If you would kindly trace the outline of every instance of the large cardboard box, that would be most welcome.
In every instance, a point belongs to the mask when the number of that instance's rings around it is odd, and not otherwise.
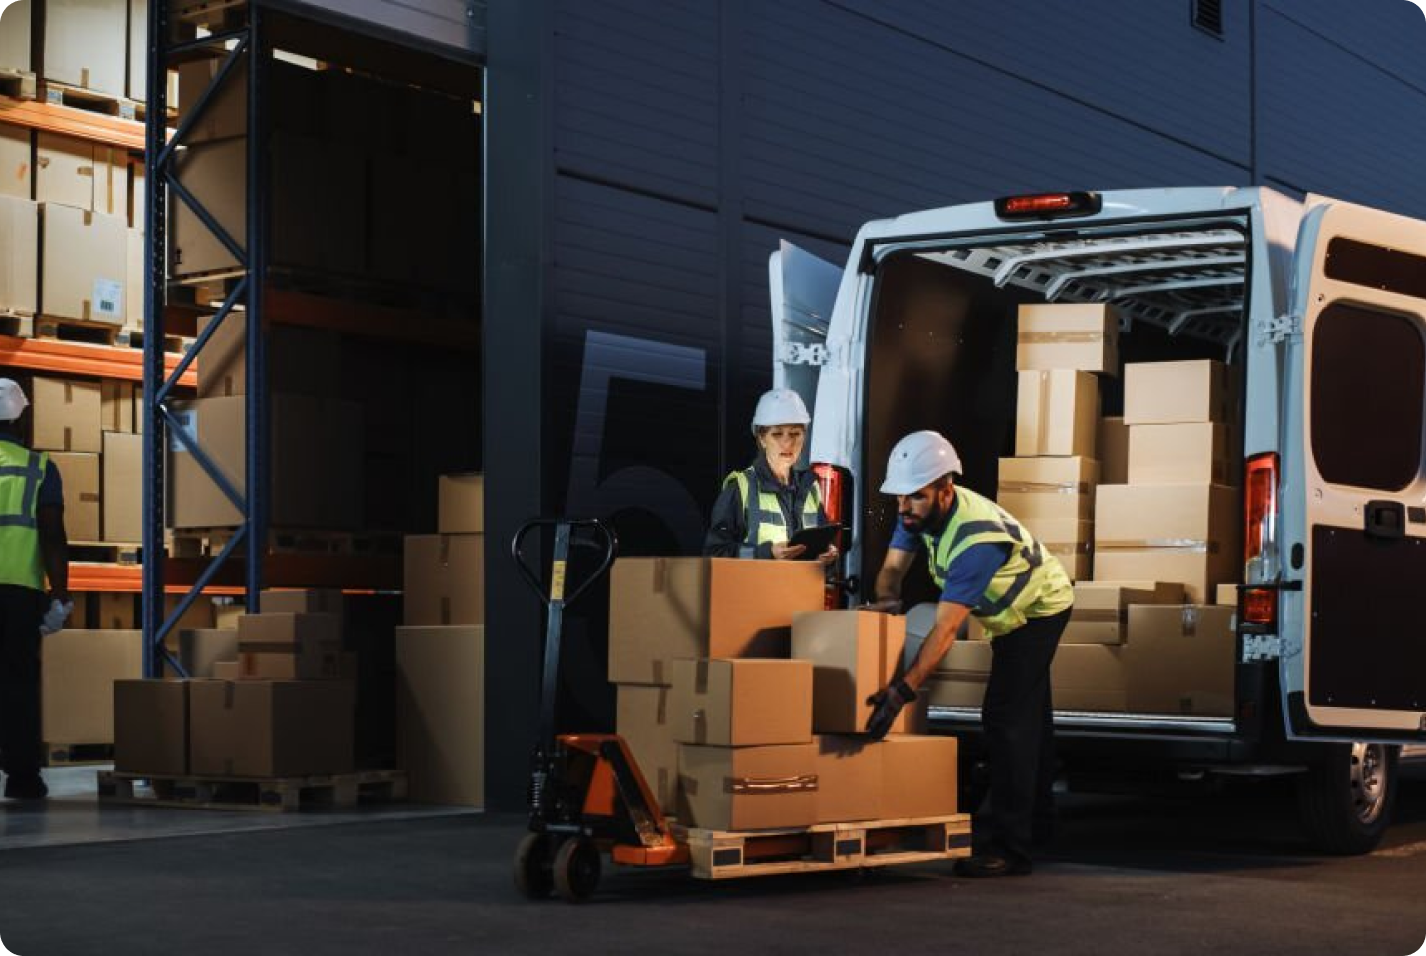
[[[1061,639],[1061,644],[1122,644],[1126,641],[1128,607],[1132,604],[1183,604],[1184,592],[1182,584],[1163,582],[1102,582],[1083,581],[1075,583],[1075,601],[1070,621]]]
[[[127,231],[126,244],[126,268],[125,275],[127,324],[132,327],[142,329],[145,323],[144,300],[146,285],[144,238],[139,230],[132,228]],[[141,410],[141,406],[136,403],[136,409]],[[136,424],[136,430],[143,430]]]
[[[188,771],[188,681],[132,679],[116,681],[114,685],[114,765],[117,772],[162,775],[185,775]]]
[[[136,629],[142,625],[139,611],[141,602],[140,595],[133,592],[96,592],[91,598],[95,616],[94,623],[98,629],[110,631],[126,631]],[[76,611],[70,621],[76,626],[85,626],[76,606]]]
[[[1059,711],[1122,713],[1128,709],[1128,686],[1129,674],[1124,647],[1099,644],[1066,644],[1062,642],[1055,655],[1051,670],[1051,690],[1053,707]]]
[[[199,776],[256,777],[281,777],[349,773],[355,768],[353,755],[355,696],[354,683],[347,681],[196,680],[189,682],[190,773]]]
[[[1241,569],[1241,518],[1237,490],[1220,485],[1188,485],[1100,486],[1098,490],[1095,555],[1095,571],[1098,579],[1113,581],[1152,580],[1184,583],[1188,600],[1199,604],[1209,598],[1218,584],[1236,578]]]
[[[1220,717],[1234,717],[1237,640],[1234,625],[1235,609],[1211,605],[1156,606],[1136,605],[1129,607],[1129,639],[1124,651],[1128,674],[1126,679],[1129,708],[1135,712]]]
[[[997,503],[1014,517],[1026,524],[1033,534],[1038,522],[1088,520],[1094,518],[1094,490],[1098,477],[1098,464],[1092,459],[1081,457],[1001,458],[1000,463]]]
[[[247,97],[247,58],[240,58],[228,75],[224,85],[210,100],[203,114],[191,127],[189,141],[194,144],[245,137],[247,127],[246,107]],[[186,118],[202,93],[211,83],[222,63],[220,59],[206,58],[184,62],[177,67],[178,104],[180,119]]]
[[[866,700],[887,685],[899,673],[906,642],[906,617],[866,611],[844,610],[799,613],[793,620],[792,639],[792,657],[813,664],[812,727],[818,734],[853,734],[863,731],[873,709]],[[902,712],[891,732],[906,732],[911,708]]]
[[[1119,318],[1112,306],[1088,304],[1020,305],[1018,333],[1017,370],[1036,370],[1072,369],[1102,373],[1113,376],[1118,374]]]
[[[3,15],[3,27],[0,31],[0,69],[4,69],[27,73],[32,72],[32,0],[16,0],[4,8]]]
[[[1019,372],[1016,418],[1016,456],[1021,457],[1048,456],[1078,456],[1095,459],[1099,412],[1099,389],[1097,377],[1088,372],[1069,370],[1041,370]]]
[[[103,431],[130,434],[135,433],[136,408],[141,402],[141,390],[136,393],[138,387],[135,382],[110,379],[105,379],[100,381],[101,397],[101,427]]]
[[[127,270],[127,223],[124,218],[53,203],[41,203],[41,263],[40,310],[48,317],[98,322],[120,325],[124,323],[127,300],[125,285]]]
[[[438,530],[443,534],[483,534],[485,530],[484,517],[484,475],[480,473],[440,475],[438,487]]]
[[[57,203],[83,210],[112,214],[124,211],[113,209],[112,156],[109,147],[86,140],[40,130],[36,135],[35,200],[42,203]]]
[[[71,541],[93,543],[101,539],[100,507],[100,458],[99,454],[51,452],[50,457],[61,475],[64,495],[65,525],[67,535]]]
[[[1122,417],[1105,417],[1100,420],[1098,433],[1097,446],[1100,465],[1099,482],[1105,484],[1124,484],[1129,482],[1128,472],[1129,450],[1129,428]]]
[[[396,630],[398,765],[407,771],[410,800],[415,802],[480,806],[484,805],[484,741],[485,733],[484,627],[401,627]]]
[[[1238,594],[1239,584],[1236,582],[1219,584],[1215,591],[1215,605],[1237,607],[1239,598]]]
[[[988,680],[988,674],[980,674],[941,672],[933,672],[919,692],[926,697],[929,707],[964,708],[981,709]]]
[[[107,744],[114,742],[114,681],[142,677],[142,633],[136,630],[109,631],[103,630],[65,629],[43,637],[41,644],[41,669],[42,739],[47,744]]]
[[[73,86],[121,97],[125,95],[127,75],[126,62],[128,13],[127,0],[46,0],[43,22],[43,74],[45,78]]]
[[[336,614],[317,614],[265,613],[244,615],[238,622],[238,645],[244,678],[306,681],[338,678],[342,676],[341,619]]]
[[[114,543],[140,543],[142,539],[142,474],[143,436],[106,432],[103,436],[102,481],[102,541]]]
[[[818,784],[816,799],[816,823],[830,823],[882,819],[883,770],[882,765],[883,746],[864,737],[818,735],[814,742],[817,748],[816,769]]]
[[[786,658],[790,654],[791,624],[796,613],[824,608],[825,578],[818,563],[696,558],[627,558],[616,562],[611,572],[609,681],[616,683],[669,684],[669,661],[678,658]]]
[[[274,528],[357,529],[361,524],[359,508],[362,489],[361,464],[360,407],[350,403],[275,393],[271,397],[270,494],[270,522]],[[245,395],[180,403],[174,408],[239,493],[245,489]],[[171,493],[168,517],[170,528],[228,528],[237,524],[241,515],[174,436],[169,443]]]
[[[1091,577],[1094,528],[1093,522],[1082,520],[1036,520],[1030,531],[1048,552],[1057,558],[1074,581],[1086,580]]]
[[[287,325],[274,325],[269,328],[267,358],[269,387],[272,391],[321,398],[336,398],[339,390],[341,344],[339,333],[329,330]],[[246,318],[242,313],[232,313],[219,324],[204,347],[198,369],[198,399],[246,395]],[[200,325],[200,330],[212,321],[206,318]]]
[[[33,199],[34,165],[32,151],[32,134],[28,128],[0,122],[0,195],[25,200]],[[12,247],[5,245],[7,251]],[[0,69],[5,68],[0,62]]]
[[[691,827],[718,830],[741,830],[808,826],[817,819],[818,749],[814,743],[749,747],[679,746],[679,820]]]
[[[246,178],[247,138],[224,139],[212,141],[200,136],[176,157],[174,166],[181,181],[241,248],[246,245]],[[171,239],[173,246],[172,275],[176,277],[237,270],[237,260],[225,246],[183,202],[172,204]]]
[[[0,249],[6,250],[0,257],[0,310],[32,315],[38,311],[39,205],[29,200],[0,194]]]
[[[1208,483],[1233,486],[1238,483],[1241,462],[1232,461],[1229,425],[1201,422],[1197,423],[1134,425],[1129,427],[1130,434],[1128,480],[1130,484]]]
[[[888,737],[880,744],[882,768],[882,784],[880,812],[885,819],[906,819],[954,814],[958,812],[958,745],[955,737],[901,735]]]
[[[205,629],[185,629],[180,632],[179,647],[179,660],[188,676],[195,679],[210,679],[215,677],[214,665],[220,662],[235,662],[240,664],[238,630],[209,628]]]
[[[405,584],[404,623],[408,626],[483,626],[485,619],[485,535],[437,535],[406,536],[404,556],[404,580]]]
[[[812,739],[813,709],[813,668],[810,662],[798,660],[700,660],[680,659],[672,663],[671,721],[674,740],[681,743],[727,746],[752,746],[805,743]]]
[[[1200,422],[1227,422],[1233,420],[1230,410],[1231,393],[1227,380],[1227,370],[1223,363],[1213,360],[1193,360],[1176,362],[1132,363],[1125,366],[1125,421],[1127,425],[1170,424]]]
[[[655,685],[626,685],[617,686],[616,732],[624,739],[643,777],[663,811],[672,815],[677,809],[676,790],[678,759],[678,745],[673,737],[669,706],[671,687]]]
[[[101,393],[98,383],[36,377],[32,380],[30,394],[32,425],[32,446],[38,450],[69,452],[101,452]]]

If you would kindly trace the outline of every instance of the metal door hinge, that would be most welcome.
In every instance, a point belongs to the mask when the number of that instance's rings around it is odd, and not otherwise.
[[[1257,325],[1256,330],[1258,345],[1277,344],[1300,337],[1302,326],[1302,316],[1294,312],[1261,320]]]
[[[830,364],[831,352],[824,343],[805,344],[801,343],[785,343],[778,356],[778,361],[785,365],[796,366],[812,366],[821,367]]]
[[[1281,637],[1274,635],[1243,635],[1243,648],[1242,659],[1244,663],[1256,661],[1276,660],[1280,657],[1281,649]]]

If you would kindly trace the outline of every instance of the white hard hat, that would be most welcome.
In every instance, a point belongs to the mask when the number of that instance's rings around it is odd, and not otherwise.
[[[961,464],[958,454],[949,441],[938,432],[925,430],[911,433],[899,441],[890,453],[886,477],[879,490],[884,494],[905,495],[915,492],[948,474],[961,472]]]
[[[796,391],[789,389],[773,389],[764,393],[759,399],[751,425],[754,436],[758,428],[792,424],[808,425],[811,421],[811,417],[802,399]]]
[[[0,421],[13,421],[19,418],[29,403],[24,391],[15,381],[7,378],[0,378]]]

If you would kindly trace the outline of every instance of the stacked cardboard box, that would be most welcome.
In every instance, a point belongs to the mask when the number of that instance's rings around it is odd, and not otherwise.
[[[1022,522],[1061,562],[1073,580],[1091,577],[1095,485],[1100,481],[1097,444],[1099,435],[1100,404],[1098,375],[1117,375],[1119,318],[1111,307],[1091,305],[1027,305],[1020,307],[1017,358],[1019,377],[1015,457],[1001,460],[997,502]]]
[[[441,476],[439,483],[438,535],[408,536],[405,541],[404,573],[405,581],[404,626],[396,630],[397,724],[398,765],[408,773],[410,798],[418,802],[480,806],[484,804],[484,727],[485,553],[483,476],[474,473]]]

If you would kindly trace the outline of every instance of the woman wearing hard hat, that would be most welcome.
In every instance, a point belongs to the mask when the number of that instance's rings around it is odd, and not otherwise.
[[[40,636],[61,629],[72,608],[68,588],[68,550],[63,517],[64,498],[59,472],[47,454],[30,450],[23,442],[16,423],[29,403],[20,385],[9,379],[0,379],[0,740],[6,776],[4,795],[8,799],[41,800],[49,793],[40,773],[42,751],[40,717]]]
[[[750,427],[760,452],[748,468],[729,474],[713,507],[711,526],[705,539],[704,554],[710,556],[789,560],[805,558],[806,546],[788,543],[790,538],[802,529],[826,524],[819,487],[811,471],[797,466],[804,449],[811,418],[799,394],[789,389],[773,389],[761,395]],[[825,565],[834,562],[838,549],[831,544],[815,558]]]
[[[974,614],[991,640],[992,664],[982,707],[982,723],[991,764],[991,846],[988,851],[958,862],[957,873],[974,877],[1025,875],[1031,871],[1031,845],[1048,837],[1053,824],[1053,719],[1049,669],[1073,606],[1073,586],[1063,567],[1020,522],[994,502],[952,482],[962,469],[958,454],[947,439],[933,430],[908,434],[891,451],[882,492],[896,497],[900,520],[876,583],[877,607],[890,611],[900,607],[901,585],[917,551],[926,550],[930,574],[941,591],[935,623],[909,670],[872,698],[874,709],[866,730],[874,739],[885,735],[900,712],[947,653],[967,615]]]

